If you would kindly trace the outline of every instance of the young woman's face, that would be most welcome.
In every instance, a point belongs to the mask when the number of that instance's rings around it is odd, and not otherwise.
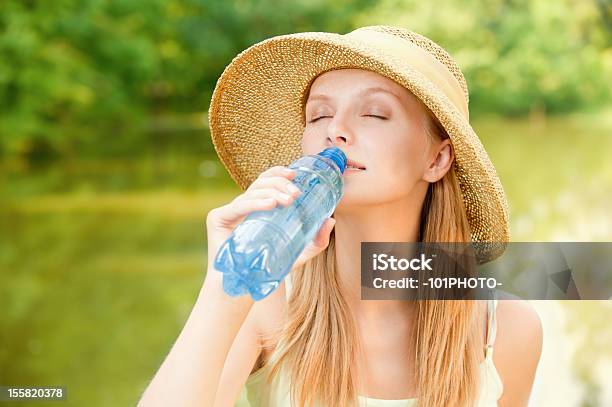
[[[326,148],[335,145],[344,151],[348,159],[360,164],[366,170],[352,170],[347,168],[344,174],[344,195],[338,206],[379,204],[385,202],[406,199],[419,185],[426,190],[427,183],[424,179],[432,154],[431,142],[426,132],[426,112],[413,95],[402,86],[383,76],[369,71],[354,69],[341,69],[327,72],[317,77],[312,84],[305,108],[306,124],[302,140],[303,154],[316,154]]]

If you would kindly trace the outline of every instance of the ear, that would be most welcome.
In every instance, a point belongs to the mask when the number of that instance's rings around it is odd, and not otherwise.
[[[423,175],[423,179],[428,182],[433,183],[442,178],[448,171],[453,163],[454,157],[452,145],[448,138],[436,144],[432,144],[432,148],[430,152],[430,156],[431,158]]]

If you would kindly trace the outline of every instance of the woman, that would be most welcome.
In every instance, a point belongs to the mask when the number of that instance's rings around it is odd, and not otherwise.
[[[209,212],[207,219],[209,266],[203,288],[182,333],[143,396],[140,405],[232,406],[245,382],[250,406],[320,405],[418,406],[526,406],[541,352],[542,332],[538,316],[524,301],[366,301],[360,299],[360,245],[361,241],[504,242],[508,240],[507,203],[493,166],[468,122],[468,93],[463,76],[451,57],[431,40],[410,31],[388,26],[363,27],[345,35],[326,33],[306,33],[275,37],[253,46],[234,59],[217,83],[210,110],[211,133],[219,156],[234,179],[246,191],[231,202]],[[294,173],[283,167],[301,154],[315,154],[332,144],[342,149],[355,168],[344,173],[344,194],[333,215],[299,257],[290,274],[272,294],[255,304],[248,296],[232,298],[223,293],[220,274],[211,266],[216,251],[245,216],[254,211],[290,204],[300,192],[290,189]],[[504,244],[477,254],[480,264],[493,259],[502,253]]]

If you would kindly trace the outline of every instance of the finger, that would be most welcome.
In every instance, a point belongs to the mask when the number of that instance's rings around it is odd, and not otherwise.
[[[321,248],[325,248],[329,243],[329,238],[332,231],[335,225],[336,220],[332,218],[328,218],[322,225],[319,230],[314,240],[313,239],[313,244],[317,247]]]
[[[264,188],[260,189],[255,189],[251,191],[246,192],[242,194],[235,199],[236,201],[243,200],[261,199],[270,198],[274,198],[278,202],[284,205],[290,204],[294,200],[294,196],[287,193],[287,191],[280,191],[275,188]]]
[[[292,178],[295,175],[296,171],[287,167],[283,166],[276,166],[269,168],[261,173],[259,177],[266,177],[275,176],[288,177]]]
[[[237,200],[230,204],[218,208],[218,216],[226,222],[235,222],[245,217],[252,212],[259,210],[265,210],[274,208],[278,202],[274,198],[270,197],[269,198],[259,199],[255,199]]]
[[[328,218],[322,225],[317,233],[316,237],[307,245],[296,261],[296,265],[299,266],[305,263],[309,259],[315,256],[325,249],[329,244],[329,237],[334,226],[336,221],[332,218]]]
[[[274,188],[282,192],[287,193],[295,197],[299,196],[301,193],[300,189],[288,179],[283,177],[277,176],[272,176],[268,177],[259,178],[253,182],[245,192],[250,192],[259,189]]]

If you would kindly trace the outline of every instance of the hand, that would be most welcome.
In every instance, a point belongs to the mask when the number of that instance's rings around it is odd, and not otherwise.
[[[261,173],[255,181],[248,187],[246,191],[224,206],[212,209],[208,214],[206,222],[207,230],[209,264],[210,266],[220,247],[229,237],[234,229],[252,212],[259,210],[266,210],[274,208],[278,204],[285,206],[289,205],[301,194],[300,190],[292,192],[287,189],[288,185],[295,186],[291,181],[296,174],[295,170],[280,166],[275,166]],[[293,268],[298,267],[302,265],[325,249],[329,243],[329,238],[336,221],[332,218],[328,218],[323,223],[312,241],[308,243],[294,263]]]
[[[289,205],[302,192],[291,182],[297,171],[281,166],[276,166],[268,169],[260,174],[256,180],[241,194],[226,205],[213,209],[208,213],[206,221],[208,246],[209,265],[211,265],[220,247],[229,237],[234,229],[251,213],[255,211],[272,209],[278,204],[285,206]],[[286,188],[291,184],[297,190],[292,192]]]

